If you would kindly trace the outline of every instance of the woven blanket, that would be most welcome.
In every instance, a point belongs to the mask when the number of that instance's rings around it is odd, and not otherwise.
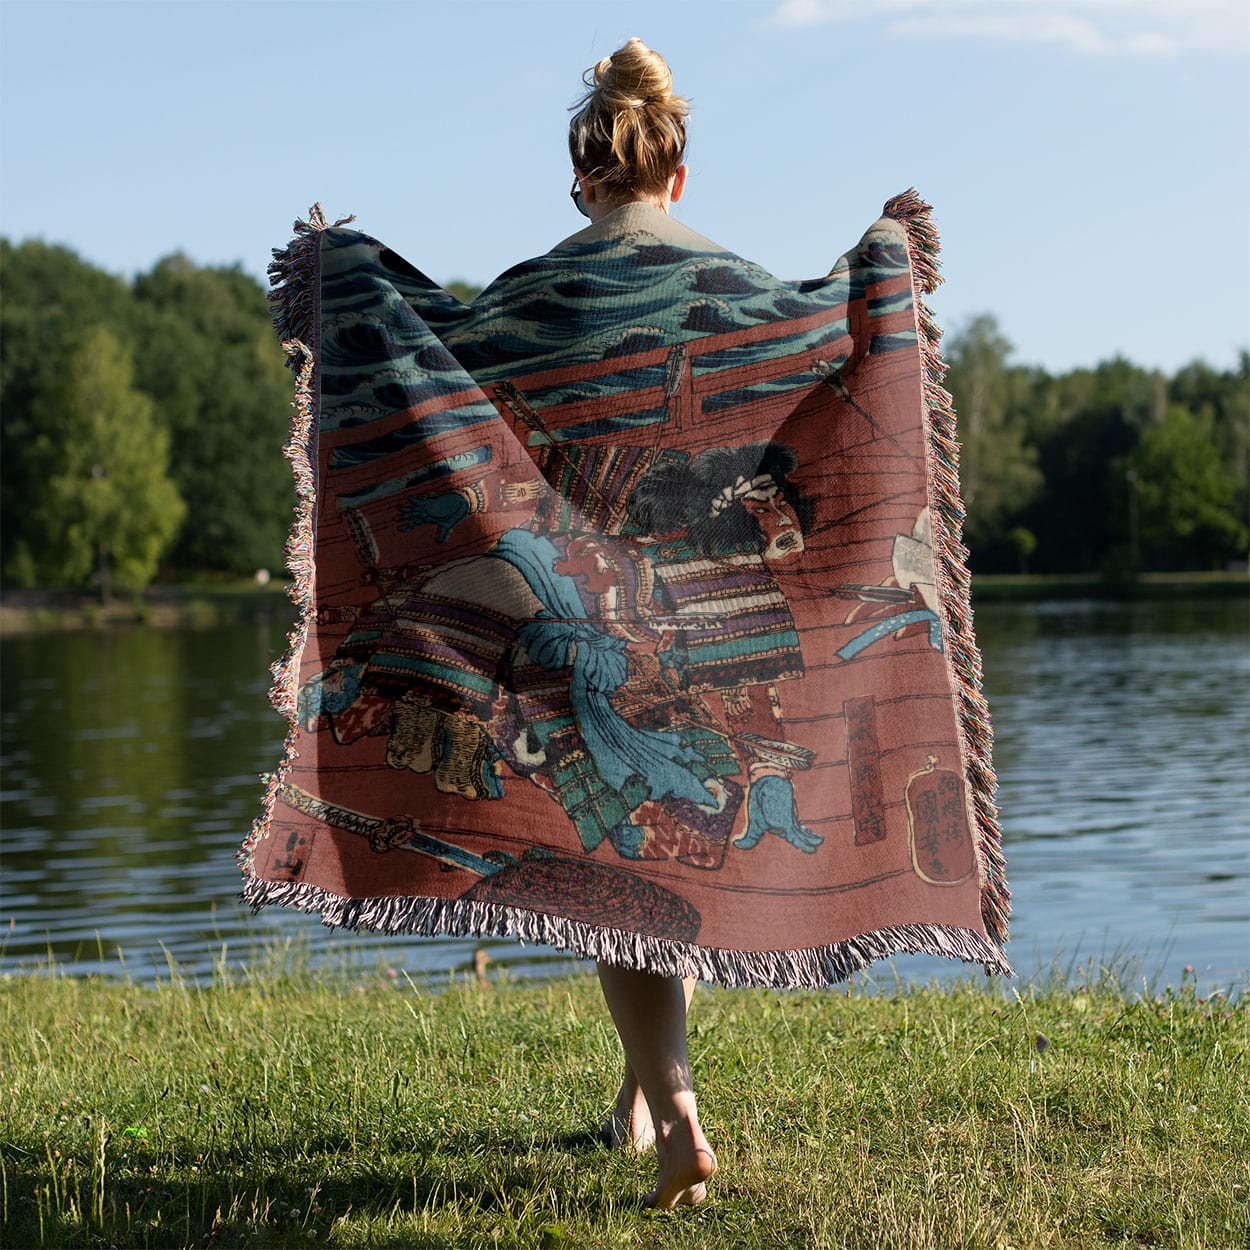
[[[315,910],[326,924],[422,934],[511,935],[617,964],[741,985],[822,986],[894,951],[952,956],[1010,975],[1003,953],[1008,903],[993,795],[990,734],[969,607],[953,413],[939,382],[938,332],[920,298],[938,281],[930,208],[907,191],[820,280],[783,282],[644,204],[631,204],[500,277],[466,306],[377,240],[313,211],[272,264],[274,320],[298,374],[291,456],[299,500],[288,555],[300,615],[287,656],[275,666],[274,701],[290,722],[287,743],[241,857],[247,902]]]

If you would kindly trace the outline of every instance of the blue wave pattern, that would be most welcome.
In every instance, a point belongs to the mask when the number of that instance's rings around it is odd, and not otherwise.
[[[338,450],[333,468],[350,467],[406,449],[414,439],[424,439],[449,430],[496,420],[499,416],[426,320],[440,302],[465,314],[466,308],[373,239],[356,231],[333,229],[325,231],[321,242],[320,327],[321,431],[339,430],[370,423],[421,404],[433,404],[437,411],[433,420],[411,423],[411,429]],[[422,288],[422,315],[418,315],[410,297]],[[405,291],[395,279],[403,276]]]
[[[657,213],[658,226],[683,246],[638,232],[579,242],[576,235],[544,257],[509,270],[475,298],[469,317],[436,328],[448,348],[483,385],[547,368],[572,368],[628,355],[824,314],[817,327],[734,347],[718,344],[705,356],[692,352],[691,367],[695,376],[799,352],[837,338],[846,325],[832,325],[829,315],[845,304],[852,291],[853,256],[843,257],[830,275],[818,283],[784,282],[753,263],[716,247]],[[547,394],[548,403],[577,398],[574,382],[567,392],[555,386]],[[907,269],[906,251],[900,235],[900,246],[888,267]],[[873,276],[859,281],[882,281],[883,257],[872,257]]]
[[[325,230],[321,250],[321,383],[323,431],[363,426],[422,404],[433,409],[422,418],[336,448],[330,468],[347,470],[410,451],[433,438],[502,419],[482,389],[522,376],[604,366],[592,376],[553,381],[526,392],[535,408],[601,400],[622,393],[661,387],[665,364],[636,357],[681,344],[690,344],[689,368],[699,384],[705,414],[819,384],[813,375],[783,366],[785,358],[816,350],[834,368],[844,363],[850,350],[847,301],[866,300],[872,354],[916,346],[915,329],[876,333],[872,323],[910,308],[911,288],[864,297],[909,271],[905,235],[898,223],[882,220],[820,280],[788,282],[700,237],[656,210],[648,212],[646,227],[598,236],[593,229],[505,272],[466,306],[381,242],[353,230]],[[625,417],[589,418],[555,433],[557,440],[576,440],[664,421],[664,408],[653,406]],[[772,362],[764,378],[744,384],[738,369]],[[736,343],[724,337],[746,331],[750,338]],[[727,382],[717,391],[715,377],[723,372]]]
[[[883,220],[821,280],[786,282],[656,213],[657,227],[667,238],[640,231],[581,241],[577,235],[542,257],[513,266],[465,306],[395,253],[356,231],[328,230],[322,246],[323,393],[332,394],[343,425],[365,418],[370,405],[390,411],[426,400],[467,373],[479,387],[548,369],[568,369],[772,324],[782,326],[825,313],[814,327],[733,346],[711,345],[707,353],[692,352],[691,368],[697,377],[834,343],[845,330],[845,319],[828,316],[872,286],[907,273],[906,243],[901,227]],[[540,392],[542,403],[556,404],[650,384],[626,365],[618,374],[548,386]],[[871,300],[869,318],[905,310],[912,298],[909,290]],[[889,347],[905,346],[907,336],[890,335]]]

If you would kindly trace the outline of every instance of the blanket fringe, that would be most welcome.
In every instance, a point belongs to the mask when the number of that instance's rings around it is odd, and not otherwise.
[[[905,925],[888,927],[830,945],[799,950],[744,951],[710,948],[629,931],[603,928],[544,913],[474,901],[399,896],[347,899],[306,883],[264,881],[251,876],[245,885],[244,900],[255,909],[274,903],[320,914],[323,925],[354,930],[362,928],[393,934],[503,937],[549,946],[583,958],[635,968],[665,976],[690,976],[731,987],[819,988],[843,981],[875,960],[898,954],[928,954],[982,964],[987,975],[1013,973],[997,946],[972,930],[939,925]]]
[[[939,270],[940,243],[930,206],[912,188],[886,202],[882,214],[899,222],[906,229],[914,283],[935,508],[931,511],[935,560],[950,664],[957,688],[961,739],[979,835],[977,841],[982,877],[982,914],[988,934],[1001,946],[1007,941],[1010,903],[995,795],[997,781],[992,762],[993,727],[982,691],[982,660],[974,638],[968,551],[961,538],[966,511],[959,488],[959,445],[952,396],[940,385],[947,369],[940,350],[941,332],[922,296],[931,293],[942,281]]]
[[[320,235],[324,230],[349,224],[356,219],[350,215],[328,223],[319,202],[310,207],[307,219],[297,219],[293,225],[294,237],[286,247],[272,249],[273,259],[267,269],[271,287],[268,302],[274,327],[280,341],[296,340],[305,343],[315,343],[318,301]]]
[[[250,881],[255,844],[268,828],[277,795],[297,755],[297,701],[300,662],[315,613],[315,557],[316,449],[319,418],[313,344],[319,340],[318,304],[320,233],[330,227],[319,204],[312,205],[308,219],[294,222],[294,238],[286,248],[273,250],[274,261],[268,267],[272,288],[268,298],[273,322],[296,378],[290,437],[282,452],[292,465],[296,496],[295,515],[285,548],[286,565],[292,579],[286,591],[299,610],[283,655],[271,667],[270,701],[288,723],[283,752],[275,772],[262,775],[263,792],[261,808],[237,857]],[[349,216],[332,223],[337,227],[355,220]]]

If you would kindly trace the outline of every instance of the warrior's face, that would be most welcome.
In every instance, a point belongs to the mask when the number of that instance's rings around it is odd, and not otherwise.
[[[761,554],[767,561],[784,561],[800,554],[806,549],[796,513],[774,481],[752,490],[742,498],[741,504],[760,526],[766,544]]]
[[[617,585],[617,567],[605,548],[593,538],[577,538],[569,545],[566,556],[556,561],[554,566],[557,572],[581,580],[591,594],[602,594]]]

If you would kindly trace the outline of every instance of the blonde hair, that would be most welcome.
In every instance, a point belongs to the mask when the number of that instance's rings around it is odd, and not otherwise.
[[[672,75],[664,59],[636,37],[611,55],[602,59],[582,76],[588,92],[577,102],[569,131],[569,150],[575,167],[602,184],[610,194],[639,193],[648,194],[663,191],[684,158],[688,101],[672,94]]]

